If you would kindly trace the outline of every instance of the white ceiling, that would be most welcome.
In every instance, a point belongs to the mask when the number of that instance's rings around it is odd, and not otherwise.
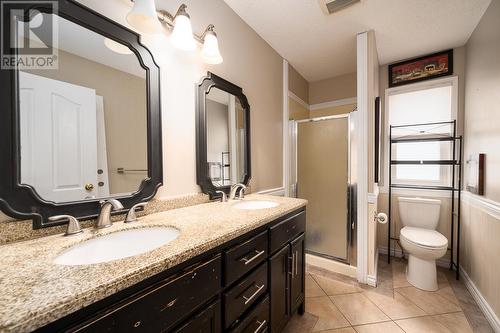
[[[316,81],[356,71],[356,34],[371,29],[375,31],[380,65],[404,59],[464,45],[483,15],[491,0],[365,0],[332,15],[325,16],[317,0],[224,0],[229,6],[298,71],[309,81]]]

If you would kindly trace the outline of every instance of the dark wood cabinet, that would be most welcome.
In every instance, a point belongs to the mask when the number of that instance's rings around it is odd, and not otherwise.
[[[304,245],[305,235],[303,234],[291,242],[291,247],[290,247],[292,259],[292,264],[290,278],[290,299],[291,305],[290,305],[292,313],[303,304],[303,302],[305,295],[305,249]],[[302,314],[304,309],[301,309]]]
[[[189,320],[183,325],[178,329],[175,330],[175,333],[218,333],[222,332],[221,325],[221,305],[219,299],[212,304]]]
[[[289,281],[288,277],[289,265],[289,246],[284,246],[281,250],[270,258],[270,277],[271,281],[270,286],[271,308],[271,332],[280,332],[286,324],[289,318],[289,291],[288,287]]]
[[[271,308],[271,332],[276,333],[281,332],[295,310],[299,309],[299,313],[303,314],[304,310],[305,290],[305,249],[304,245],[305,221],[305,212],[301,212],[272,227],[270,245],[271,249],[281,246],[276,253],[271,256],[270,261],[270,286]]]
[[[204,254],[191,259],[67,316],[37,330],[37,332],[104,332],[112,333],[137,332],[216,333],[220,332],[249,333],[281,332],[296,309],[303,314],[304,304],[304,280],[305,266],[304,253],[305,209],[300,209],[208,251]]]

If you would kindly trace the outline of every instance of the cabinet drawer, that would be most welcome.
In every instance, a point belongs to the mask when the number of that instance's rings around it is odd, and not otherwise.
[[[236,326],[230,333],[263,333],[268,331],[269,319],[269,296],[268,296],[259,304],[243,319],[241,323]]]
[[[221,304],[220,300],[217,300],[201,312],[197,314],[192,318],[190,319],[179,328],[175,330],[175,333],[217,333],[221,332]]]
[[[228,285],[235,281],[253,268],[257,266],[262,262],[266,260],[268,253],[268,232],[267,230],[238,245],[225,252],[225,270],[226,284]]]
[[[272,227],[270,233],[270,252],[273,253],[301,233],[305,232],[306,218],[305,211],[303,211],[287,219]]]
[[[267,262],[262,264],[259,268],[228,291],[224,295],[225,319],[225,327],[227,328],[242,314],[254,304],[254,303],[259,297],[267,292]]]
[[[216,295],[221,290],[221,257],[217,256],[216,258],[196,266],[178,276],[158,285],[151,290],[112,310],[105,315],[89,323],[77,331],[86,332],[155,332],[164,331],[188,316],[194,309]]]

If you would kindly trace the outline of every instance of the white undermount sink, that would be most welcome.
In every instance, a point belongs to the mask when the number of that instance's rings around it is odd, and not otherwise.
[[[93,264],[107,262],[137,255],[153,250],[170,242],[177,238],[180,232],[176,229],[171,227],[144,227],[144,228],[124,230],[108,234],[103,236],[92,238],[69,248],[54,259],[54,263],[62,265],[68,265],[72,266]]]
[[[233,208],[247,210],[251,210],[266,209],[276,207],[280,204],[278,203],[273,201],[261,200],[244,200],[236,203],[232,205]]]

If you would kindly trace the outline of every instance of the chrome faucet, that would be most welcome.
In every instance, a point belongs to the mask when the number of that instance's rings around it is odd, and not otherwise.
[[[118,200],[114,199],[108,199],[100,201],[101,206],[101,210],[99,215],[97,221],[96,227],[100,229],[100,228],[104,228],[109,227],[112,225],[111,218],[111,211],[113,210],[117,210],[125,208],[123,206]]]
[[[227,194],[223,191],[217,190],[216,193],[221,194],[221,202],[226,202],[228,201],[227,196]]]
[[[79,234],[83,232],[83,231],[78,220],[74,217],[70,215],[56,215],[58,216],[54,216],[48,217],[49,221],[56,221],[61,220],[63,219],[68,220],[68,225],[67,230],[64,236],[69,236]]]
[[[239,183],[231,186],[231,190],[229,196],[229,200],[233,200],[236,198],[236,194],[238,191],[238,189],[240,189],[238,198],[241,199],[245,198],[244,197],[244,191],[245,191],[247,187],[243,184]]]

